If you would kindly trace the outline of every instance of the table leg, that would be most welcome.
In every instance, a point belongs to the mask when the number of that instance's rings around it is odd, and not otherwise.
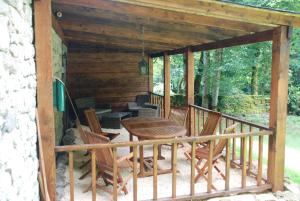
[[[144,163],[144,158],[143,151],[144,153],[143,147],[141,144],[139,147],[140,154],[139,152],[139,157],[140,161],[139,159],[140,163],[140,171],[138,177],[143,177],[145,176]]]
[[[162,146],[162,144],[158,145],[158,160],[165,160],[165,157],[162,156],[162,150],[161,152]]]
[[[129,134],[129,141],[133,141],[133,135],[131,134]],[[130,146],[130,153],[133,152],[133,147]]]

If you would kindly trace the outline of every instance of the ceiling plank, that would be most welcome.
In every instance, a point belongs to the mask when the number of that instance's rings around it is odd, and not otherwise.
[[[242,35],[249,34],[249,32],[221,28],[195,24],[171,22],[162,21],[155,19],[151,19],[145,18],[131,14],[133,13],[127,14],[117,13],[113,11],[110,11],[102,9],[89,8],[80,6],[69,5],[59,4],[53,3],[52,8],[54,12],[59,11],[63,13],[62,19],[68,19],[85,18],[89,21],[99,21],[108,20],[113,21],[117,23],[130,24],[138,26],[143,26],[151,28],[155,27],[157,29],[171,29],[172,31],[196,33],[200,34],[209,35],[210,37],[221,38],[230,38],[234,36],[238,36]]]
[[[236,4],[211,0],[194,0],[190,1],[182,0],[150,0],[152,1],[144,0],[113,0],[113,1],[148,7],[180,12],[189,13],[187,14],[203,15],[211,17],[216,17],[229,20],[234,20],[242,22],[247,22],[256,24],[267,25],[275,25],[277,26],[282,25],[300,27],[300,13],[282,12],[268,9],[256,8],[248,6],[244,6]]]
[[[132,50],[142,51],[143,45],[141,41],[134,40],[130,40],[125,38],[119,37],[108,37],[104,35],[98,34],[80,32],[72,31],[65,31],[65,39],[69,42],[76,42],[84,44],[88,43],[96,45],[106,46],[112,48],[119,48],[124,49],[128,48]],[[174,49],[180,47],[171,44],[159,43],[152,43],[146,42],[144,43],[145,51],[147,52],[160,51]]]
[[[88,33],[102,34],[102,35],[118,37],[121,36],[125,38],[138,40],[142,41],[142,34],[139,26],[134,29],[131,27],[124,27],[107,25],[95,24],[90,24],[72,21],[61,21],[60,23],[64,31],[78,31]],[[200,35],[196,38],[188,34],[183,34],[170,31],[159,32],[155,32],[152,30],[146,30],[145,28],[144,40],[148,42],[160,42],[178,45],[193,45],[213,41],[204,39]]]
[[[259,26],[256,24],[244,22],[235,21],[234,19],[229,20],[215,17],[200,15],[199,13],[195,14],[190,14],[180,10],[170,10],[169,7],[163,9],[161,8],[156,8],[152,6],[139,6],[135,5],[136,1],[125,1],[117,0],[119,1],[96,0],[88,0],[90,1],[82,0],[53,0],[54,3],[68,5],[75,5],[90,8],[94,8],[103,9],[114,12],[124,14],[133,14],[147,19],[150,21],[154,19],[161,21],[173,22],[178,23],[187,23],[199,25],[203,25],[222,28],[230,30],[237,30],[251,32],[257,32],[266,30],[270,29],[270,26]]]

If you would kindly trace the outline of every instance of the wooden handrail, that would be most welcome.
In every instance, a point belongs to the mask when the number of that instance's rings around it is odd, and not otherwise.
[[[148,92],[152,95],[158,96],[162,98],[165,96],[157,94],[152,92]]]
[[[253,123],[245,120],[240,119],[236,117],[235,117],[225,114],[222,113],[222,117],[227,119],[232,120],[236,122],[242,123],[247,125],[255,127],[259,129],[267,130],[271,130],[271,128],[269,128],[269,127],[258,124]],[[195,105],[190,105],[188,106],[192,107],[208,112],[212,112],[212,110],[205,108]]]
[[[204,142],[212,140],[226,139],[237,138],[251,137],[258,136],[271,135],[274,133],[271,131],[260,131],[258,132],[245,133],[231,134],[224,134],[207,136],[191,137],[187,137],[172,139],[149,140],[140,141],[128,142],[122,142],[103,144],[90,144],[74,145],[60,146],[56,146],[55,149],[56,152],[75,151],[80,151],[105,148],[127,147],[132,147],[140,145],[148,145],[163,144],[186,143],[195,142],[199,143],[200,142]]]

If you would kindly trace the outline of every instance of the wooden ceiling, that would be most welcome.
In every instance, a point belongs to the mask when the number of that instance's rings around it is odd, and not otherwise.
[[[61,18],[55,17],[62,30],[64,40],[70,43],[95,45],[101,47],[106,47],[110,49],[135,51],[139,53],[142,49],[142,26],[145,31],[144,37],[146,53],[153,53],[182,48],[189,46],[201,45],[238,37],[260,32],[269,34],[274,28],[282,25],[300,27],[300,15],[295,13],[282,12],[243,6],[209,0],[103,0],[52,0],[52,8],[54,15],[58,10],[63,14]]]

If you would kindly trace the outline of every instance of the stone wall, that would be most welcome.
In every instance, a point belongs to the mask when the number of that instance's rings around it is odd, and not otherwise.
[[[33,42],[32,13],[32,4],[31,0],[0,0],[0,91],[0,201],[16,201],[39,200],[39,193],[37,177],[38,165],[36,141],[37,143],[37,135],[35,119],[36,97],[36,76],[34,56],[35,52]]]
[[[59,36],[55,31],[56,30],[52,30],[52,46],[53,52],[52,50],[53,60],[53,75],[58,78],[64,81],[65,81],[65,69],[61,66],[63,66],[63,54],[67,52],[67,47],[63,44],[62,40]],[[63,135],[63,112],[61,112],[57,111],[56,107],[54,107],[55,133],[55,139],[56,145],[60,145],[61,140]]]

